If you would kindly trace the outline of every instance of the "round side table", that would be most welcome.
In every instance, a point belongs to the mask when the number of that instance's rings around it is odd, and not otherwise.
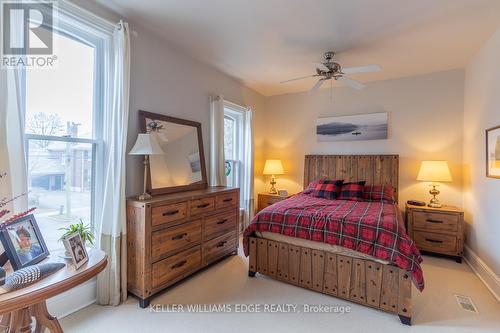
[[[47,309],[46,300],[68,290],[89,280],[94,277],[106,267],[107,263],[107,257],[105,253],[98,249],[93,249],[88,253],[89,261],[77,270],[73,266],[71,261],[67,261],[53,254],[41,262],[62,262],[67,265],[53,274],[25,288],[17,290],[0,295],[0,314],[2,314],[0,322],[0,327],[5,329],[9,332],[32,332],[32,316],[36,321],[34,332],[43,332],[45,328],[49,329],[51,333],[59,333],[63,331],[56,317],[51,316]],[[11,273],[7,267],[7,275]]]

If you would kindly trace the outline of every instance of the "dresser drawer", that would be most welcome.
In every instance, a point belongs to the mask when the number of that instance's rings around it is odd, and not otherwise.
[[[187,250],[153,264],[152,267],[152,285],[154,289],[177,278],[184,274],[192,272],[201,266],[201,249],[199,245],[195,247]]]
[[[191,246],[198,245],[201,240],[201,220],[197,220],[174,227],[157,231],[152,233],[151,250],[152,261],[159,260],[162,256],[180,249]]]
[[[209,239],[217,236],[231,230],[236,230],[237,220],[237,214],[233,211],[223,213],[214,215],[206,217],[203,224],[204,232],[204,239]]]
[[[205,265],[223,256],[236,249],[237,241],[237,236],[235,232],[220,236],[214,239],[207,242],[203,245],[203,262]]]
[[[232,192],[230,193],[217,195],[216,198],[216,208],[218,209],[222,209],[234,207],[235,208],[239,205],[238,194],[237,192]]]
[[[215,197],[207,197],[205,198],[193,200],[190,201],[190,212],[191,216],[209,212],[214,211],[215,207]]]
[[[171,204],[162,206],[154,207],[152,209],[152,225],[155,226],[166,223],[172,222],[183,219],[187,217],[187,202],[180,202],[182,203]]]
[[[419,211],[412,212],[413,216],[413,227],[417,229],[422,229],[432,231],[457,231],[459,222],[459,215],[453,214],[435,213]]]
[[[424,250],[436,252],[442,252],[447,253],[452,252],[456,252],[457,240],[455,236],[446,235],[427,232],[414,231],[413,236],[417,246],[420,250]]]

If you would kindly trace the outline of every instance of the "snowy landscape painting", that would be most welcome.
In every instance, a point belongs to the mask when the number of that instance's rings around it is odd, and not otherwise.
[[[388,118],[387,113],[375,113],[371,114],[318,118],[316,122],[316,126],[317,142],[344,141],[378,140],[383,140],[388,138]]]

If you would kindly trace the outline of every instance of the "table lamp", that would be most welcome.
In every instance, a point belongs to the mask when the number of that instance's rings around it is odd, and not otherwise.
[[[268,159],[270,160],[266,160],[263,173],[265,175],[271,175],[271,182],[270,180],[271,187],[269,193],[273,194],[277,194],[277,191],[275,187],[276,182],[275,179],[275,175],[280,175],[284,174],[284,171],[281,160],[275,159]]]
[[[436,187],[440,186],[435,182],[451,182],[452,178],[450,172],[447,161],[422,161],[418,175],[416,180],[420,181],[433,182],[429,185],[433,187],[429,192],[433,197],[428,205],[429,207],[438,208],[442,207],[442,206],[436,196],[440,194],[440,191]]]
[[[159,144],[156,139],[155,135],[150,133],[140,133],[133,147],[128,154],[133,155],[144,155],[144,180],[143,193],[137,197],[140,200],[147,200],[153,198],[147,191],[147,175],[149,167],[149,155],[160,155],[164,154],[164,152]]]

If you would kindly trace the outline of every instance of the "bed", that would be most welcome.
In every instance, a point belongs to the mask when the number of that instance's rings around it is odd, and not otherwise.
[[[249,258],[249,276],[254,276],[257,272],[288,283],[385,311],[397,314],[403,324],[411,325],[411,288],[412,281],[419,291],[424,289],[423,273],[420,266],[421,256],[413,241],[406,234],[402,217],[397,204],[399,159],[398,155],[307,155],[305,159],[304,178],[304,189],[312,181],[324,178],[351,181],[366,180],[367,185],[389,185],[393,187],[396,203],[318,199],[303,192],[268,207],[258,213],[244,232],[244,249]]]

